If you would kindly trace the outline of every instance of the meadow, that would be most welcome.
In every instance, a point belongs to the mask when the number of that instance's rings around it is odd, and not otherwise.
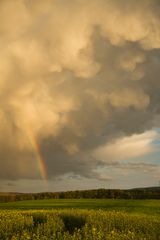
[[[130,239],[141,240],[139,239],[146,240],[151,239],[156,240],[160,239],[160,200],[146,200],[98,199],[51,199],[49,200],[41,200],[25,201],[5,203],[0,203],[0,240],[50,240],[54,239],[61,240],[68,240],[72,239],[79,240],[103,240],[107,239],[124,240]]]

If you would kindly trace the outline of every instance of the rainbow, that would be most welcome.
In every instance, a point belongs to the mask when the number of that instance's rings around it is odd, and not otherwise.
[[[48,179],[48,175],[46,166],[44,157],[43,157],[40,146],[36,138],[30,129],[29,131],[28,129],[27,134],[27,135],[29,139],[29,141],[31,145],[37,160],[39,171],[41,175],[42,179],[47,181]]]
[[[46,166],[45,161],[42,154],[39,143],[38,142],[36,139],[37,138],[32,138],[32,142],[31,140],[32,146],[33,148],[36,156],[39,168],[39,169],[42,179],[47,180],[48,180],[48,176]]]

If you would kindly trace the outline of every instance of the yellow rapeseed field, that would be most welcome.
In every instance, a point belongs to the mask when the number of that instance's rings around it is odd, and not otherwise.
[[[132,215],[128,213],[118,212],[114,211],[94,210],[66,209],[64,210],[29,210],[25,211],[11,210],[2,210],[0,213],[0,240],[51,240],[55,239],[60,240],[106,240],[104,239],[113,240],[127,240],[131,239],[140,240],[147,240],[152,239],[156,240],[160,239],[160,220],[157,216],[137,215],[139,214]]]

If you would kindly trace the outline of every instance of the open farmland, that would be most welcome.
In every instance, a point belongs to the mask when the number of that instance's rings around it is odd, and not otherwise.
[[[4,203],[0,203],[0,209],[11,210],[9,209],[20,210],[42,209],[48,210],[53,209],[75,208],[82,209],[100,209],[112,211],[113,210],[118,211],[122,211],[132,213],[143,213],[152,215],[155,214],[159,214],[160,216],[160,200],[134,200],[114,199],[48,199],[44,200],[31,200],[12,202]]]
[[[144,239],[152,239],[156,240],[160,239],[160,200],[108,200],[100,199],[102,200],[92,199],[67,199],[55,199],[53,200],[42,200],[26,201],[7,203],[1,203],[0,206],[1,210],[0,215],[0,239],[3,240],[7,239],[10,240],[24,240],[28,239],[32,240],[44,239],[42,240],[63,239],[87,240],[110,239],[133,239],[137,240]]]

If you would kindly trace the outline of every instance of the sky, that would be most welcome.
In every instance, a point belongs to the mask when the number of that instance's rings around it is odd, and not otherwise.
[[[0,0],[0,141],[0,191],[36,192],[49,191],[62,191],[80,189],[111,188],[128,188],[154,186],[158,186],[160,179],[160,0],[154,0],[44,0]]]

